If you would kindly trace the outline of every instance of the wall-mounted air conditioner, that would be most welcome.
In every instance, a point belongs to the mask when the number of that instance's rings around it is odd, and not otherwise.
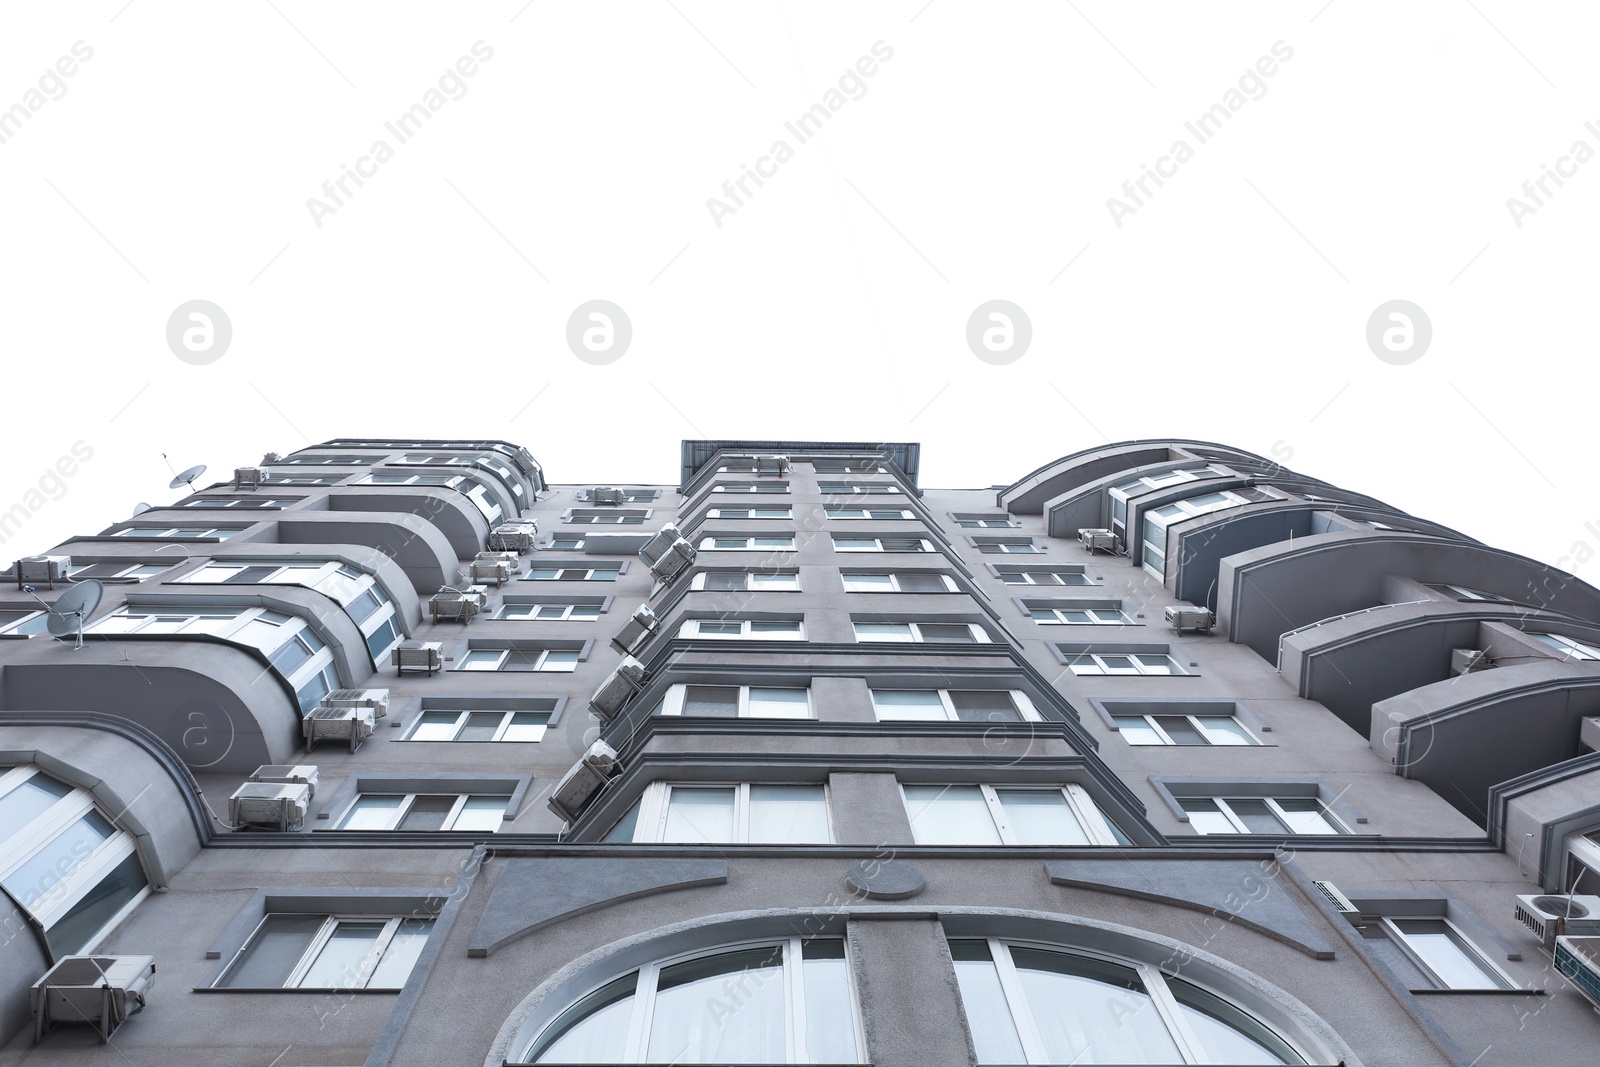
[[[696,550],[686,539],[679,537],[650,566],[651,573],[657,578],[663,581],[669,581],[678,575],[696,559]]]
[[[251,783],[282,784],[296,784],[305,785],[308,790],[308,800],[314,797],[320,769],[315,765],[261,765],[248,777]]]
[[[656,631],[659,625],[659,621],[653,609],[647,605],[641,605],[624,626],[612,639],[612,643],[624,652],[633,652],[648,636]]]
[[[647,566],[651,566],[667,552],[675,542],[682,539],[681,531],[675,524],[667,524],[654,534],[639,550],[638,556]]]
[[[284,832],[300,829],[304,824],[311,797],[311,785],[303,782],[245,782],[233,793],[229,802],[229,822],[238,827],[268,827]]]
[[[436,641],[404,640],[392,651],[392,662],[400,675],[408,672],[425,671],[429,676],[442,669],[443,659],[442,651],[443,643]]]
[[[1457,676],[1482,670],[1493,666],[1485,650],[1461,649],[1453,649],[1451,655],[1451,676]]]
[[[443,620],[459,620],[464,624],[469,623],[485,606],[486,596],[475,591],[446,586],[430,597],[428,602],[431,619],[435,624]]]
[[[1600,936],[1566,936],[1557,936],[1553,952],[1555,964],[1558,970],[1569,978],[1596,1010],[1600,1012]]]
[[[1088,529],[1079,529],[1078,538],[1086,550],[1091,552],[1100,551],[1115,553],[1117,549],[1117,537],[1114,531],[1102,528]]]
[[[625,494],[620,488],[608,487],[595,487],[589,491],[588,498],[589,502],[596,505],[620,505],[624,502]]]
[[[258,489],[267,480],[267,473],[262,467],[243,467],[234,469],[234,491],[240,491],[246,489]]]
[[[521,473],[531,477],[538,470],[538,466],[526,447],[517,446],[510,456]]]
[[[512,570],[504,561],[493,559],[475,559],[469,564],[468,575],[469,581],[474,584],[484,583],[502,585],[511,579]]]
[[[1183,604],[1166,607],[1164,611],[1165,622],[1174,628],[1174,632],[1181,635],[1186,629],[1209,634],[1214,623],[1212,612],[1206,608]]]
[[[15,568],[17,580],[20,585],[27,582],[45,582],[53,588],[53,583],[67,580],[69,571],[72,566],[72,557],[68,555],[38,555],[23,557],[16,561]]]
[[[322,705],[329,707],[363,707],[373,709],[375,717],[381,719],[387,715],[390,691],[384,687],[371,689],[341,689],[333,691],[323,698]]]
[[[30,989],[29,1002],[34,1021],[34,1045],[38,1044],[48,1030],[59,1022],[87,1022],[96,1028],[103,1045],[124,1021],[143,1010],[154,984],[154,958],[148,955],[69,955],[61,958]]]
[[[609,723],[616,713],[633,693],[642,687],[645,673],[644,664],[629,655],[601,684],[590,699],[589,709],[603,721]]]
[[[506,551],[489,551],[485,550],[476,554],[474,562],[496,562],[503,563],[511,574],[521,573],[521,558],[514,552]]]
[[[1568,934],[1575,935],[1600,935],[1600,896],[1590,895],[1520,895],[1516,897],[1515,918],[1529,928],[1548,950],[1553,948],[1557,936]]]
[[[603,741],[595,741],[583,756],[558,782],[547,805],[548,809],[568,823],[573,823],[587,802],[609,779],[616,769],[617,753]]]
[[[765,454],[755,456],[756,474],[785,474],[790,472],[791,468],[790,457],[785,454]]]
[[[375,711],[369,707],[332,707],[324,705],[314,708],[302,721],[302,727],[308,753],[320,739],[329,738],[346,740],[352,753],[356,752],[364,739],[372,734],[375,724]]]
[[[536,520],[504,523],[496,527],[489,535],[486,547],[491,551],[506,551],[522,554],[530,552],[534,547],[538,532],[538,525]]]

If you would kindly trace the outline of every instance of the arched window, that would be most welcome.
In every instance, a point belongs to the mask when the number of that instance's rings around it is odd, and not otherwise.
[[[78,952],[94,943],[147,889],[147,880],[136,852],[134,838],[98,809],[90,792],[59,781],[30,765],[0,769],[0,886],[43,927],[51,952],[57,957]]]
[[[514,1062],[574,1064],[655,1063],[698,1064],[861,1063],[861,1043],[845,944],[841,938],[789,938],[741,943],[653,962],[591,990],[543,1026],[530,1043],[514,1051]]]
[[[1306,1061],[1288,1043],[1245,1010],[1182,977],[1171,977],[1152,964],[1086,952],[990,938],[952,938],[949,943],[966,1014],[980,1064],[1145,1063],[1301,1064]]]

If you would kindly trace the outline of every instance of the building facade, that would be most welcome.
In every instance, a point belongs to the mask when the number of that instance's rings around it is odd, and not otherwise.
[[[274,1065],[731,1064],[1506,1064],[1591,1062],[1600,1023],[1600,633],[1600,592],[1564,573],[1221,444],[1175,440],[1125,441],[1056,459],[1002,489],[924,490],[914,442],[684,441],[679,485],[552,486],[528,450],[502,441],[340,440],[312,446],[12,565],[0,592],[0,1064]]]

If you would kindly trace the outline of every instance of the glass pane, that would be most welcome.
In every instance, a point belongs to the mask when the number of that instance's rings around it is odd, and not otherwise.
[[[786,1062],[785,1004],[781,946],[771,946],[728,952],[663,968],[659,977],[647,1053],[647,1062],[683,1064],[770,1064]],[[738,989],[743,999],[730,1000],[729,989]]]
[[[1010,952],[1050,1063],[1179,1064],[1185,1061],[1134,969],[1122,965],[1036,949],[1012,947]]]
[[[539,669],[548,672],[570,672],[576,669],[580,654],[580,650],[549,650],[545,654]]]
[[[366,794],[358,797],[354,805],[341,822],[340,828],[360,830],[389,828],[405,798],[400,795]]]
[[[885,641],[898,641],[907,642],[913,640],[909,625],[892,623],[859,623],[854,624],[855,633],[858,640]]]
[[[217,984],[229,988],[281,988],[324,924],[326,917],[319,915],[269,914],[239,959]]]
[[[1114,716],[1113,721],[1127,744],[1134,745],[1163,745],[1165,741],[1143,716]]]
[[[1166,655],[1143,654],[1136,657],[1136,658],[1144,674],[1167,675],[1177,673],[1170,657]]]
[[[772,574],[752,573],[750,576],[752,589],[790,589],[796,587],[798,580],[796,575],[790,574]]]
[[[424,918],[408,918],[402,920],[367,983],[367,988],[398,988],[402,987],[426,944],[428,937],[432,930],[433,920]]]
[[[933,690],[872,690],[872,698],[879,721],[914,721],[945,720],[947,716],[938,692]]]
[[[942,623],[932,624],[925,623],[920,625],[921,641],[958,642],[965,642],[970,643],[976,640],[968,624],[946,624]]]
[[[805,997],[807,1058],[810,1062],[841,1064],[858,1062],[854,1006],[851,999],[849,969],[842,939],[812,939],[804,942],[802,949],[802,969]]]
[[[698,620],[693,628],[702,636],[723,635],[741,636],[743,630],[743,623],[735,621]]]
[[[708,590],[743,590],[745,586],[745,575],[741,573],[709,572],[706,576],[704,588]]]
[[[525,1058],[532,1062],[581,1064],[594,1063],[621,1063],[624,1057],[637,980],[636,972],[612,982],[577,1002],[550,1024],[530,1048]]]
[[[505,650],[497,649],[478,649],[469,651],[462,661],[460,669],[465,670],[496,670],[505,655]]]
[[[751,634],[759,638],[772,639],[799,638],[801,632],[801,623],[797,620],[752,620],[750,624]]]
[[[366,643],[370,654],[375,661],[379,661],[400,639],[400,635],[393,618],[389,618],[379,625],[368,635]]]
[[[381,601],[370,588],[346,605],[347,612],[354,621],[359,624],[363,622],[381,607]]]
[[[36,773],[0,798],[0,845],[6,840],[71,792],[71,787],[47,776]]]
[[[1214,745],[1255,745],[1255,740],[1236,719],[1226,716],[1201,716],[1196,718],[1210,743]]]
[[[468,716],[456,739],[462,741],[492,741],[503,720],[503,714],[499,712],[471,712]]]
[[[501,739],[506,742],[537,742],[542,740],[547,728],[549,714],[541,712],[520,712],[513,714],[511,722]]]
[[[898,581],[901,592],[944,592],[948,589],[944,576],[936,574],[908,573],[898,574]]]
[[[361,988],[377,959],[376,944],[386,924],[382,921],[340,921],[332,934],[319,951],[315,959],[297,984],[301,988]]]
[[[1280,834],[1286,832],[1286,827],[1277,817],[1265,800],[1253,798],[1230,798],[1227,803],[1238,820],[1244,824],[1250,833]]]
[[[509,797],[492,795],[474,795],[469,798],[450,829],[461,831],[490,832],[497,832],[503,821]]]
[[[748,718],[808,718],[807,690],[795,688],[776,688],[752,687],[749,691]]]
[[[398,829],[410,831],[431,831],[443,829],[446,819],[458,800],[458,795],[422,795],[416,797],[398,825]]]
[[[989,691],[951,691],[949,695],[956,712],[957,720],[971,722],[991,722],[1020,721],[1021,717],[1009,692],[1001,690]]]
[[[424,711],[409,739],[420,741],[449,741],[454,739],[459,713],[452,711],[441,711]]]
[[[1423,961],[1445,987],[1456,989],[1500,988],[1500,983],[1492,978],[1473,952],[1467,949],[1459,937],[1443,920],[1417,919],[1392,920],[1403,935],[1406,943]]]
[[[1017,844],[1032,845],[1082,845],[1091,843],[1060,790],[1005,789],[996,791]]]
[[[607,843],[628,843],[634,840],[640,807],[640,802],[636,803],[620,818],[606,834],[602,840]]]
[[[1313,798],[1282,798],[1278,802],[1284,821],[1288,824],[1290,832],[1308,834],[1335,834],[1341,832],[1326,813],[1319,801]]]
[[[1207,738],[1186,716],[1156,716],[1155,721],[1168,735],[1176,745],[1191,746],[1204,745],[1208,743]]]
[[[1178,1002],[1188,1024],[1212,1062],[1242,1065],[1271,1064],[1299,1064],[1305,1062],[1282,1039],[1244,1011],[1208,992],[1179,979],[1168,978],[1166,983]]]
[[[271,664],[284,676],[288,677],[311,658],[311,652],[297,639],[290,639],[269,656]]]
[[[113,826],[97,812],[90,811],[51,839],[40,851],[4,879],[4,887],[26,907],[31,908],[63,879],[69,876],[94,849],[116,832]]]
[[[793,547],[793,539],[786,537],[757,537],[752,540],[756,548],[770,548],[787,549]]]
[[[730,686],[704,686],[690,685],[685,687],[685,691],[682,714],[686,716],[715,717],[736,717],[738,708],[738,688]]]
[[[674,787],[671,791],[663,842],[729,842],[733,840],[734,824],[734,788],[692,788]]]
[[[52,951],[58,956],[79,952],[89,946],[89,940],[148,884],[137,854],[130,854],[108,873],[49,928],[46,937]]]
[[[1181,807],[1189,816],[1190,825],[1198,834],[1229,834],[1239,832],[1214,800],[1207,798],[1184,798],[1179,801]]]
[[[1022,1064],[1026,1060],[1012,1015],[987,945],[978,940],[951,940],[949,944],[964,1010],[980,1064]]]
[[[830,838],[823,786],[818,785],[751,785],[748,841],[770,843],[829,843]]]
[[[981,845],[1002,843],[980,786],[972,785],[905,785],[904,792],[915,840],[919,844]]]

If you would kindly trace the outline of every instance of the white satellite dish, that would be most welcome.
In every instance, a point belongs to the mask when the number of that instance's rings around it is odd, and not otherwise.
[[[74,649],[82,649],[84,624],[101,602],[104,587],[98,580],[87,579],[78,583],[57,599],[54,605],[46,604],[37,597],[32,586],[26,587],[26,591],[48,609],[46,624],[49,633],[58,638],[75,637]]]

